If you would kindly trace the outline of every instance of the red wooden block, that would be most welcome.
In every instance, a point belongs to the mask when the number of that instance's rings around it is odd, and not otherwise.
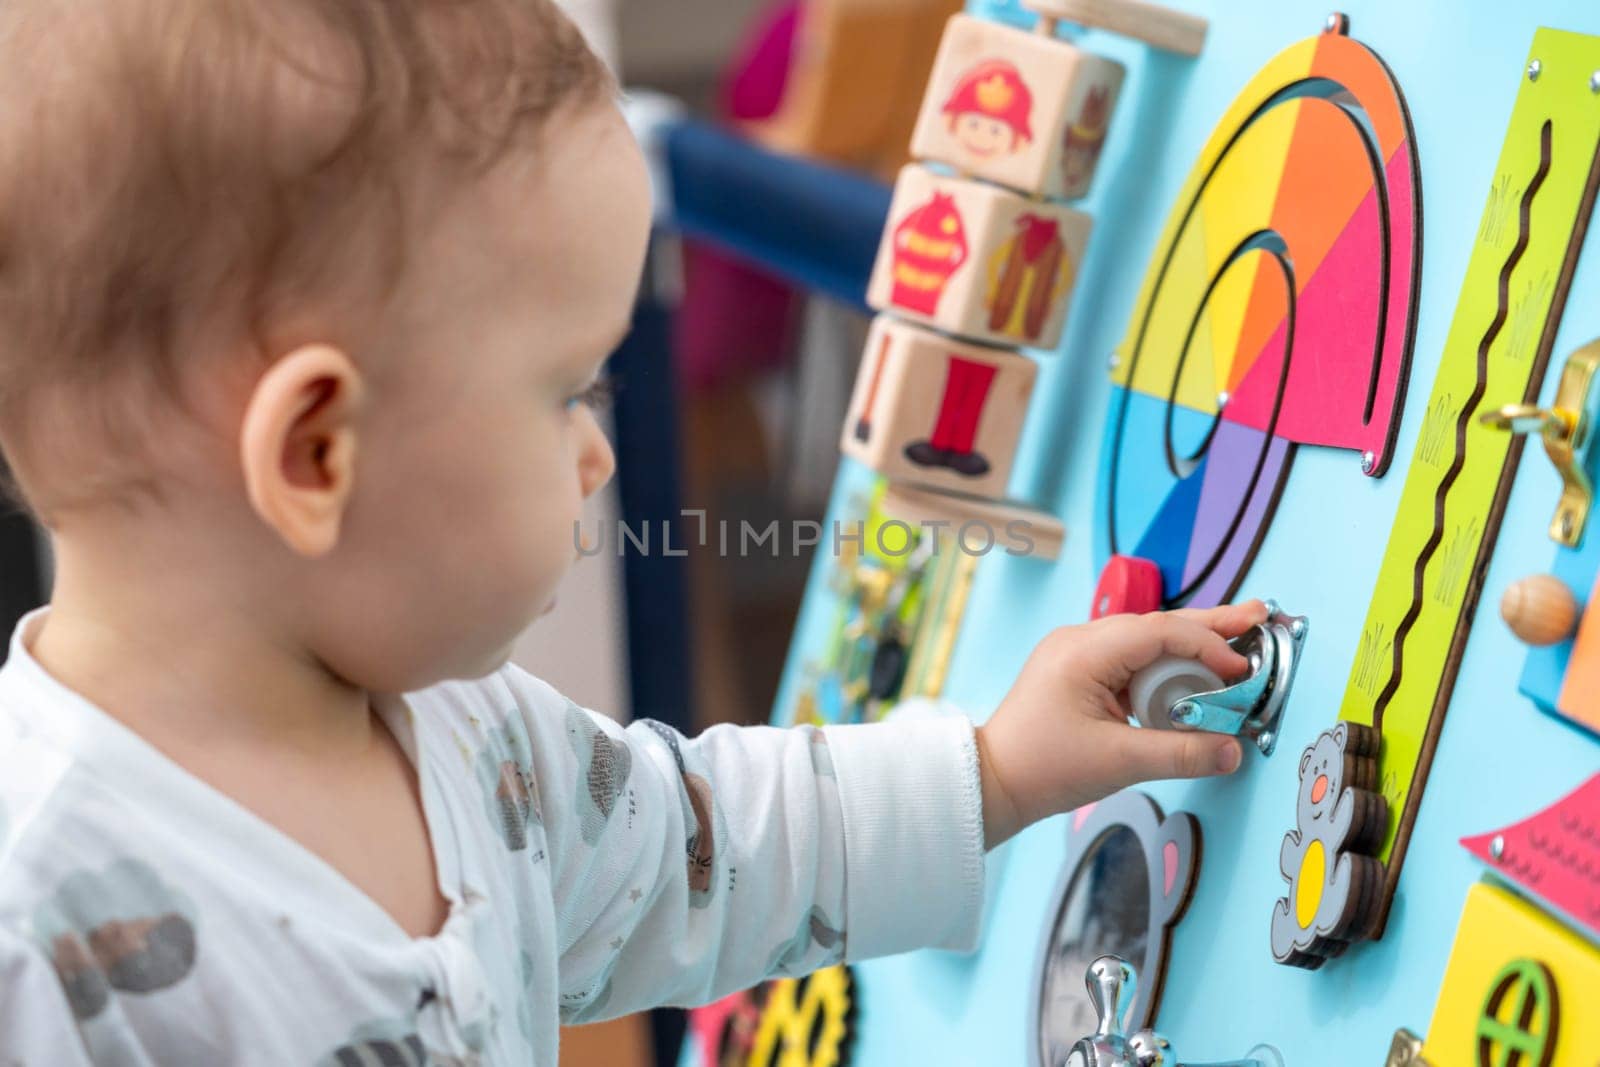
[[[1163,592],[1161,571],[1155,563],[1138,557],[1113,556],[1102,573],[1094,598],[1091,620],[1118,614],[1144,614],[1158,610],[1162,604]]]

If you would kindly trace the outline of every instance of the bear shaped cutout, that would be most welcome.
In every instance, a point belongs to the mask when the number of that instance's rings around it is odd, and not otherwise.
[[[1066,851],[1034,971],[1029,1064],[1033,1067],[1059,1067],[1080,1038],[1098,1025],[1098,1014],[1084,984],[1084,967],[1107,952],[1127,957],[1140,978],[1127,989],[1120,1020],[1128,1032],[1152,1025],[1161,1001],[1172,928],[1182,919],[1197,883],[1202,849],[1200,825],[1192,814],[1180,811],[1167,816],[1153,799],[1137,790],[1127,790],[1070,813]]]
[[[1373,728],[1346,721],[1321,734],[1303,755],[1300,764],[1296,827],[1285,835],[1280,852],[1280,870],[1289,885],[1288,895],[1276,901],[1270,935],[1274,958],[1280,963],[1313,970],[1342,953],[1351,941],[1368,936],[1381,897],[1385,874],[1383,863],[1373,855],[1383,842],[1388,820],[1388,802],[1377,790],[1380,735]]]

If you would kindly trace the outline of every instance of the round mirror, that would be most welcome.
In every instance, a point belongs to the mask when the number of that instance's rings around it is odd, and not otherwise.
[[[1084,976],[1090,964],[1102,955],[1111,954],[1132,961],[1143,961],[1151,926],[1151,889],[1145,849],[1137,833],[1130,826],[1120,825],[1108,829],[1091,845],[1062,899],[1051,928],[1043,969],[1038,1033],[1043,1064],[1060,1063],[1083,1036],[1094,1032],[1099,1022],[1086,988]],[[1119,1008],[1125,1012],[1134,990],[1128,989]]]
[[[1033,1034],[1029,1042],[1031,1067],[1058,1067],[1067,1062],[1075,1044],[1098,1030],[1100,1019],[1084,982],[1090,965],[1101,955],[1115,955],[1129,964],[1137,978],[1121,986],[1115,1030],[1125,1034],[1153,1025],[1162,987],[1171,926],[1181,918],[1194,884],[1200,847],[1198,822],[1186,812],[1167,818],[1146,794],[1127,790],[1069,814],[1066,857],[1049,910],[1029,1001]]]

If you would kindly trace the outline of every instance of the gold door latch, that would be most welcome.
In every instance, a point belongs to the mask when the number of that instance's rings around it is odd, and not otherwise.
[[[1395,1032],[1390,1050],[1385,1062],[1385,1067],[1430,1067],[1422,1055],[1423,1041],[1407,1029],[1400,1029]]]
[[[1562,495],[1548,533],[1551,539],[1564,546],[1576,549],[1582,542],[1594,496],[1589,460],[1600,412],[1600,340],[1575,352],[1566,362],[1553,406],[1548,409],[1526,404],[1513,404],[1481,415],[1480,422],[1488,427],[1517,434],[1538,434],[1563,483]]]

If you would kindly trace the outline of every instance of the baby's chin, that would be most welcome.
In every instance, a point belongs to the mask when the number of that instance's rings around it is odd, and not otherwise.
[[[553,590],[545,599],[543,605],[536,614],[536,619],[542,619],[548,616],[556,609],[559,597]],[[574,556],[562,572],[561,579],[565,579],[584,559],[583,551],[575,551]]]

